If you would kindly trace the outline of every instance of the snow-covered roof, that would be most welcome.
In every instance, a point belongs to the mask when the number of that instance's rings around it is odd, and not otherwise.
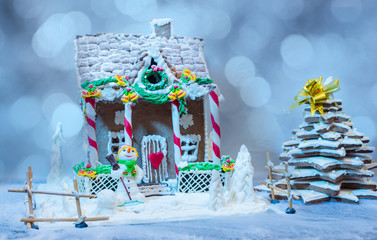
[[[172,36],[169,38],[162,37],[155,34],[147,35],[142,35],[107,33],[100,33],[93,35],[77,36],[75,42],[76,53],[75,57],[76,61],[76,66],[79,84],[89,81],[104,79],[116,75],[127,76],[132,84],[135,79],[139,71],[144,65],[144,59],[150,48],[153,47],[158,49],[175,78],[179,79],[184,69],[189,69],[200,78],[210,78],[203,52],[203,39],[196,38]]]

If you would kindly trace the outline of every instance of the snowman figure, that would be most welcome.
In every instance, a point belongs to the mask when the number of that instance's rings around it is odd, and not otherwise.
[[[121,177],[125,179],[123,182],[119,180],[117,191],[118,205],[122,205],[127,202],[132,201],[136,201],[143,202],[145,197],[140,192],[136,182],[140,182],[144,174],[141,168],[136,164],[138,155],[137,150],[129,145],[125,145],[120,148],[117,155],[117,159],[120,169],[116,171],[121,172]],[[127,187],[129,187],[129,191],[132,199],[129,198],[127,194],[123,185],[124,182]]]
[[[117,158],[118,162],[118,164],[123,165],[126,167],[122,174],[125,176],[129,176],[127,175],[131,174],[131,176],[135,177],[137,173],[136,168],[136,162],[138,155],[136,149],[128,145],[124,145],[126,146],[122,146],[118,152]]]

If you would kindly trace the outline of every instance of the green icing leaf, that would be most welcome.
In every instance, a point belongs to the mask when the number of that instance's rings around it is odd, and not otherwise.
[[[186,105],[187,107],[187,102],[182,98],[179,99],[180,103],[179,108],[179,113],[180,115],[184,113],[185,114],[187,114],[187,109]]]
[[[76,173],[77,174],[79,170],[84,168],[84,162],[82,162],[73,166],[73,169]]]
[[[96,173],[99,174],[110,174],[112,169],[112,166],[110,165],[103,165],[99,164],[95,169],[94,171],[98,172]]]

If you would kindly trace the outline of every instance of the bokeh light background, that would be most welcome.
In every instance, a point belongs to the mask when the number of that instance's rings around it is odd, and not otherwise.
[[[235,158],[241,144],[245,144],[251,152],[256,173],[264,176],[265,152],[269,151],[275,164],[281,151],[281,143],[290,139],[292,129],[297,127],[303,120],[302,107],[289,114],[284,111],[309,78],[333,76],[340,79],[341,89],[335,96],[344,100],[344,112],[351,115],[357,129],[371,138],[371,145],[376,146],[377,88],[377,1],[345,0],[267,0],[263,1],[253,0],[174,1],[150,0],[126,1],[122,0],[60,1],[34,0],[2,0],[0,6],[0,179],[23,179],[28,164],[34,168],[36,178],[44,179],[49,171],[51,151],[51,137],[58,121],[62,121],[65,139],[63,156],[67,173],[72,173],[71,167],[84,159],[82,126],[83,122],[78,104],[80,96],[74,65],[73,39],[79,34],[104,32],[150,34],[150,20],[154,18],[173,18],[175,35],[201,37],[205,39],[205,52],[211,76],[218,84],[225,98],[221,111],[222,133],[222,152]]]

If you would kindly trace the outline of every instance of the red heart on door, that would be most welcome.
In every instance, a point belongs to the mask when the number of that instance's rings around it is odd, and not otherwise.
[[[162,152],[159,152],[155,153],[150,153],[148,156],[149,159],[153,168],[157,170],[159,167],[164,157],[164,154]]]

